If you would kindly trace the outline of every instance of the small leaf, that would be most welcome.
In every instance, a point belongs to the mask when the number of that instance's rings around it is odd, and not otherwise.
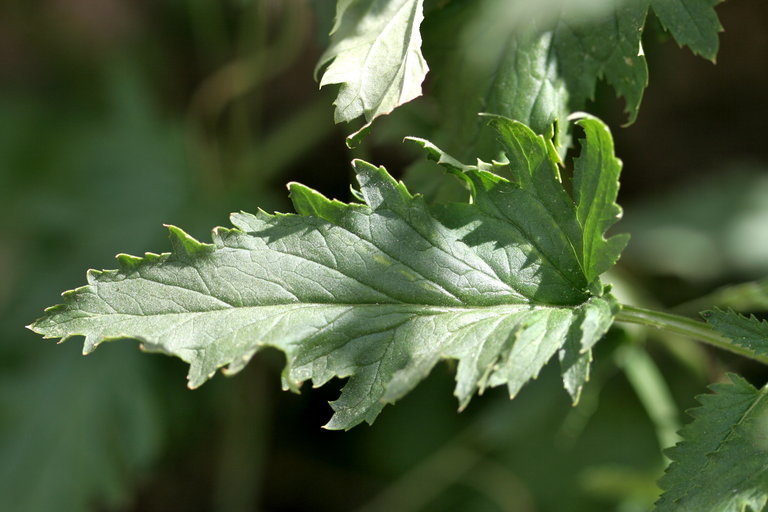
[[[367,127],[376,117],[389,113],[396,107],[421,95],[421,85],[429,68],[421,53],[421,36],[419,30],[423,17],[423,0],[341,0],[337,6],[337,14],[330,46],[319,60],[317,71],[326,66],[319,85],[342,84],[335,102],[335,122],[347,122],[364,115],[367,124],[349,139],[351,144],[364,135]]]
[[[588,375],[591,348],[609,328],[618,309],[616,301],[584,273],[583,236],[575,205],[560,184],[553,144],[512,120],[491,118],[508,152],[513,180],[449,159],[458,177],[470,184],[472,202],[430,206],[383,170],[358,160],[354,164],[363,204],[334,201],[300,184],[290,184],[290,194],[297,214],[233,214],[234,229],[215,228],[212,244],[202,244],[174,226],[169,228],[173,253],[118,258],[119,270],[88,272],[88,285],[64,294],[64,304],[51,308],[30,328],[48,337],[85,336],[85,353],[107,340],[138,338],[146,349],[177,356],[190,364],[190,387],[199,386],[224,365],[229,373],[240,371],[255,353],[267,346],[278,348],[288,356],[283,376],[284,387],[295,390],[308,379],[317,387],[335,377],[349,378],[339,399],[332,404],[335,413],[327,428],[349,428],[363,421],[372,422],[384,406],[406,395],[442,359],[458,360],[455,392],[461,408],[487,387],[505,385],[512,397],[558,352],[566,388],[576,401]],[[597,201],[596,209],[605,207],[604,180],[617,180],[617,172],[584,164],[583,201]],[[441,158],[440,150],[425,141],[420,141],[434,157]],[[603,144],[588,134],[583,144]]]
[[[716,384],[710,388],[716,393],[697,397],[702,406],[689,412],[695,419],[681,431],[683,441],[667,452],[672,461],[660,483],[665,492],[656,504],[656,511],[693,512],[711,511],[724,512],[763,511],[768,501],[768,399],[768,388],[756,389],[741,377],[730,373],[730,383]]]
[[[654,11],[662,23],[670,32],[680,46],[688,45],[694,53],[699,54],[714,62],[717,54],[719,44],[718,34],[723,29],[713,8],[724,0],[649,0]]]

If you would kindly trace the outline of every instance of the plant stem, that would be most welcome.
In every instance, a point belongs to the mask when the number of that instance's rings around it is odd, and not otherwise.
[[[745,347],[734,344],[731,340],[712,329],[706,323],[682,316],[622,304],[622,308],[616,317],[616,321],[646,325],[692,338],[722,349],[732,352],[763,363],[768,365],[768,357],[759,355]]]

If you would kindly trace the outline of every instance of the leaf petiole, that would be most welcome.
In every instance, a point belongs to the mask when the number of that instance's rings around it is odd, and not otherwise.
[[[615,318],[616,321],[644,325],[689,337],[708,344],[743,356],[768,365],[768,357],[759,355],[745,347],[734,344],[730,339],[720,334],[705,323],[683,316],[622,304],[621,309]]]

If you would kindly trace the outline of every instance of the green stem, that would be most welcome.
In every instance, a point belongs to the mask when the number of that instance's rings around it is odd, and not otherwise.
[[[616,317],[616,321],[639,324],[649,326],[695,339],[711,345],[746,357],[768,365],[768,357],[756,354],[748,348],[734,344],[731,340],[709,327],[706,323],[678,315],[666,313],[628,305],[622,305],[622,309]]]

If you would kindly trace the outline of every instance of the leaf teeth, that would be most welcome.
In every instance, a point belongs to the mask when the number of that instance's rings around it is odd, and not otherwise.
[[[94,269],[89,269],[86,273],[86,277],[88,285],[94,285],[99,276],[100,276],[105,272]],[[65,293],[70,295],[76,292],[76,290],[70,290],[63,293],[62,296],[66,296]]]
[[[116,256],[119,266],[120,270],[124,272],[128,272],[135,269],[139,267],[144,260],[140,257],[139,257],[123,253],[121,253]]]
[[[206,254],[210,254],[214,249],[214,245],[201,243],[178,227],[171,225],[164,225],[168,229],[174,255],[175,254],[182,259],[191,259],[202,256]]]
[[[405,137],[404,141],[414,142],[424,150],[428,159],[432,160],[449,172],[461,174],[467,170],[476,169],[476,166],[468,166],[463,164],[426,139],[415,137]]]
[[[762,358],[768,357],[768,321],[758,319],[753,314],[748,317],[735,312],[731,309],[725,310],[715,308],[711,310],[705,311],[700,314],[706,321],[708,325],[728,338],[737,346],[745,348],[757,357]]]
[[[83,352],[82,350],[83,355],[88,355],[96,349],[100,343],[100,336],[91,334],[90,334],[85,337],[83,348]]]

